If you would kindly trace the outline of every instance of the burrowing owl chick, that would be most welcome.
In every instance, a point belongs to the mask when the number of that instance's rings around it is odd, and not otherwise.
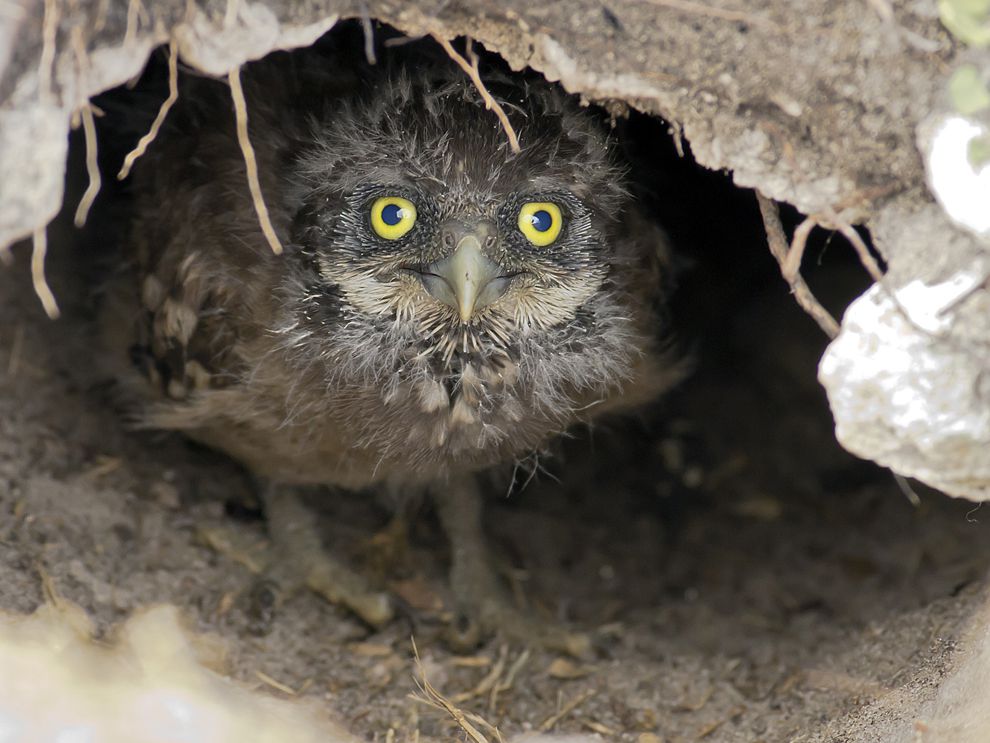
[[[603,125],[558,88],[542,81],[488,77],[518,136],[522,151],[513,152],[497,118],[459,69],[433,61],[345,71],[312,52],[279,56],[244,70],[250,126],[263,192],[285,254],[274,256],[259,227],[235,133],[230,90],[217,80],[183,79],[178,107],[134,174],[137,202],[132,233],[132,270],[119,287],[113,334],[122,360],[128,349],[140,419],[148,426],[177,430],[233,456],[263,480],[270,527],[301,579],[376,624],[392,615],[388,597],[369,590],[356,574],[320,553],[306,517],[292,497],[291,486],[423,488],[431,493],[452,546],[452,589],[459,608],[475,627],[580,650],[576,635],[538,630],[502,602],[484,549],[475,472],[525,457],[570,425],[647,402],[676,378],[676,370],[658,349],[660,285],[665,269],[663,236],[637,210]]]

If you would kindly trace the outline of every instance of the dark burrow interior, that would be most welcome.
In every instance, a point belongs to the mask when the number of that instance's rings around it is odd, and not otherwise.
[[[797,306],[769,253],[754,193],[693,162],[688,141],[680,154],[666,122],[633,111],[612,121],[603,109],[600,114],[630,164],[633,188],[669,234],[676,252],[676,287],[669,304],[671,333],[694,369],[686,381],[652,407],[632,417],[574,431],[487,501],[486,526],[517,598],[537,615],[594,630],[598,657],[563,673],[550,655],[534,650],[511,687],[492,705],[484,694],[462,704],[510,734],[539,725],[570,699],[586,698],[553,728],[632,740],[646,732],[671,740],[781,740],[822,729],[922,665],[941,663],[948,651],[940,639],[957,616],[946,600],[975,589],[990,559],[990,540],[972,507],[914,484],[915,506],[890,472],[845,454],[835,442],[825,394],[816,381],[816,365],[828,339]],[[182,535],[169,555],[140,556],[160,540],[117,535],[105,542],[53,529],[44,539],[65,544],[40,555],[32,529],[11,526],[2,555],[6,574],[23,574],[20,593],[0,591],[5,609],[31,609],[42,596],[26,564],[37,557],[67,596],[85,606],[104,629],[149,602],[171,602],[187,610],[198,628],[219,633],[236,646],[228,671],[245,680],[257,669],[296,688],[315,678],[310,686],[358,734],[382,737],[390,727],[401,736],[450,734],[449,720],[408,700],[413,687],[409,637],[414,636],[439,686],[452,695],[474,687],[489,666],[458,663],[440,639],[446,605],[446,545],[429,509],[412,514],[408,542],[398,556],[374,536],[389,524],[389,509],[362,494],[319,493],[311,499],[331,548],[402,597],[409,611],[378,633],[312,596],[294,597],[261,636],[244,595],[251,581],[245,570],[201,546],[194,533],[201,523],[231,523],[262,536],[264,525],[248,477],[226,458],[171,434],[129,430],[115,413],[113,384],[96,372],[91,325],[103,272],[110,270],[126,223],[128,188],[112,177],[135,140],[119,126],[136,97],[165,98],[164,53],[159,50],[138,86],[101,95],[100,158],[105,183],[85,231],[73,231],[70,218],[86,181],[82,136],[72,135],[65,213],[51,229],[50,279],[63,306],[63,319],[49,324],[32,298],[24,259],[5,274],[3,311],[28,327],[21,353],[46,374],[44,384],[9,373],[0,384],[9,435],[25,420],[41,422],[35,437],[59,440],[23,461],[25,449],[7,447],[1,508],[12,509],[32,467],[57,481],[105,456],[123,463],[76,498],[99,498],[102,490],[126,493],[126,507],[141,515],[162,509],[162,482],[179,499],[149,523]],[[818,230],[809,244],[802,271],[822,303],[837,316],[870,282],[844,238]],[[104,601],[66,565],[71,554],[120,591],[114,602]],[[344,26],[320,43],[337,53],[364,54],[359,26]],[[389,55],[395,34],[379,28],[378,57]],[[491,660],[500,653],[495,639],[476,651]],[[784,206],[788,230],[802,217]],[[0,336],[5,354],[11,354],[10,334]]]

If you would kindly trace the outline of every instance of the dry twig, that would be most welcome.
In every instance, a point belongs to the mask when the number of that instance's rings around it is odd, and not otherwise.
[[[789,285],[798,303],[819,325],[830,338],[835,338],[839,331],[839,324],[816,299],[800,274],[800,265],[807,237],[814,224],[813,220],[807,228],[803,222],[796,230],[793,242],[788,246],[777,208],[773,201],[757,192],[757,197],[765,228],[770,251],[779,264],[783,276]]]
[[[261,190],[255,154],[248,135],[248,115],[246,102],[241,84],[239,68],[234,68],[228,75],[235,111],[237,137],[244,158],[250,192],[261,228],[273,252],[278,255],[284,251],[274,229]]]
[[[518,138],[502,106],[491,95],[481,79],[479,69],[479,59],[473,48],[473,43],[470,37],[466,37],[466,49],[470,61],[455,50],[449,40],[435,33],[431,36],[440,44],[449,56],[469,77],[482,97],[487,109],[495,112],[509,140],[510,146],[513,152],[517,153],[521,152]]]
[[[122,180],[127,177],[135,162],[146,152],[147,148],[157,136],[170,109],[178,99],[177,56],[177,42],[173,39],[170,43],[168,64],[169,78],[169,95],[162,104],[149,130],[139,141],[135,148],[126,155],[124,162],[117,176],[118,180]]]
[[[56,319],[61,315],[54,296],[46,280],[44,265],[47,248],[46,227],[42,227],[33,233],[33,248],[31,262],[31,270],[33,287],[47,315],[52,319]]]

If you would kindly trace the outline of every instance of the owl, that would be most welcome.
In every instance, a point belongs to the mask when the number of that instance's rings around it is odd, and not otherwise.
[[[371,489],[429,494],[451,543],[451,584],[462,641],[495,632],[577,653],[587,648],[582,634],[538,625],[505,602],[484,542],[478,473],[523,460],[573,425],[646,404],[681,375],[665,348],[660,314],[668,262],[664,235],[640,211],[628,188],[625,169],[602,119],[545,80],[486,71],[487,85],[507,115],[521,146],[514,152],[498,119],[462,70],[433,56],[407,56],[377,65],[342,67],[316,51],[277,55],[243,70],[249,125],[263,196],[285,253],[276,256],[263,236],[250,194],[229,88],[218,80],[182,78],[178,105],[133,175],[134,214],[127,246],[127,265],[111,293],[105,328],[135,420],[144,426],[179,431],[240,461],[259,482],[274,549],[270,571],[279,585],[307,584],[377,626],[392,617],[391,599],[322,548],[309,515],[296,497],[299,486],[322,486],[327,497]]]

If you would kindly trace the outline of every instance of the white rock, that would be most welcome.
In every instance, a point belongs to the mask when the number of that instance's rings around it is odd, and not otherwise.
[[[956,114],[939,117],[937,122],[925,128],[931,135],[922,134],[922,146],[927,152],[925,163],[931,189],[942,206],[953,221],[985,238],[990,238],[990,163],[977,167],[970,161],[969,146],[974,139],[988,136],[990,131],[980,123]]]
[[[826,389],[836,424],[836,436],[842,445],[857,456],[867,458],[954,495],[982,501],[990,497],[990,369],[980,362],[981,356],[954,339],[941,337],[920,327],[911,317],[940,318],[934,307],[946,306],[947,290],[912,291],[894,296],[884,287],[874,286],[847,309],[840,334],[827,349],[819,368],[819,379]],[[958,290],[973,285],[970,280],[961,278],[950,283]],[[957,292],[954,301],[965,301]],[[911,300],[914,306],[900,304]]]

